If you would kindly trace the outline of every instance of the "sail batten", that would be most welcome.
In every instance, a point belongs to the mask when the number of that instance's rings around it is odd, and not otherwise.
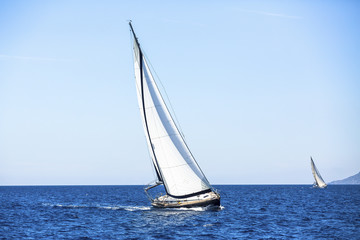
[[[153,163],[158,176],[163,183],[167,193],[170,196],[179,198],[193,196],[211,191],[211,186],[195,160],[177,127],[163,99],[148,65],[147,61],[143,55],[135,34],[133,31],[134,41],[134,66],[139,105],[148,146]]]

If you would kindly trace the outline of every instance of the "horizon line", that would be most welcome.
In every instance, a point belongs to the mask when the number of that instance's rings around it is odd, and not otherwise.
[[[9,187],[13,186],[16,187],[20,187],[25,186],[23,187],[30,186],[28,187],[35,186],[146,186],[143,184],[27,184],[29,185],[21,184],[10,184],[4,185],[0,184],[0,187]],[[212,184],[213,186],[230,185],[240,185],[244,186],[253,185],[260,185],[264,186],[269,185],[267,186],[276,185],[314,185],[311,183],[263,183],[249,183],[245,184],[237,183],[229,183],[225,184]],[[340,184],[334,184],[337,185],[342,185]],[[348,185],[350,184],[346,184],[344,185]],[[357,184],[352,184],[355,185]]]

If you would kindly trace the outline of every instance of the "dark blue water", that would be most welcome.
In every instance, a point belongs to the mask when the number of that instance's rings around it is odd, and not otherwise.
[[[360,239],[360,186],[330,186],[326,189],[314,189],[310,186],[279,186],[240,186],[229,185],[217,187],[221,194],[223,207],[219,210],[211,210],[202,208],[169,210],[159,210],[151,207],[142,190],[142,186],[54,186],[0,187],[0,238],[5,239],[237,239],[241,238],[254,239]]]

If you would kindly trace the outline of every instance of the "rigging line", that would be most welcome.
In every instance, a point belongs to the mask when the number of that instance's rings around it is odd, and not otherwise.
[[[151,137],[152,140],[166,138],[167,137],[171,138],[171,136],[176,136],[180,135],[175,133],[173,134],[168,134],[156,137]],[[158,135],[160,135],[159,133]]]
[[[188,166],[188,164],[186,163],[182,163],[184,164],[174,165],[176,166],[163,167],[163,169],[171,169],[183,166]]]
[[[179,121],[177,117],[173,107],[171,103],[170,99],[162,82],[155,69],[152,64],[150,60],[147,56],[145,51],[143,49],[143,54],[147,60],[151,68],[152,72],[154,72],[156,77],[160,84],[164,93],[165,93],[166,98],[170,106],[171,111],[174,116],[176,123],[180,131],[180,133],[183,137],[185,140],[185,136],[182,129]]]

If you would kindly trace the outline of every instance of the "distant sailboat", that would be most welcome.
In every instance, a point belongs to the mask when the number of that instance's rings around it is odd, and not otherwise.
[[[154,79],[143,53],[130,21],[129,23],[132,34],[134,38],[133,52],[134,56],[134,66],[136,83],[138,100],[149,152],[153,163],[157,178],[155,182],[144,189],[151,202],[152,206],[162,208],[192,207],[197,206],[220,205],[220,195],[212,187],[197,163],[184,140],[177,127],[165,103]],[[163,184],[166,192],[164,195],[154,198],[149,194],[149,190]]]
[[[315,181],[313,185],[313,187],[318,188],[323,188],[327,187],[327,185],[321,176],[318,170],[315,165],[314,161],[313,160],[311,156],[311,167],[312,173],[314,177]]]

